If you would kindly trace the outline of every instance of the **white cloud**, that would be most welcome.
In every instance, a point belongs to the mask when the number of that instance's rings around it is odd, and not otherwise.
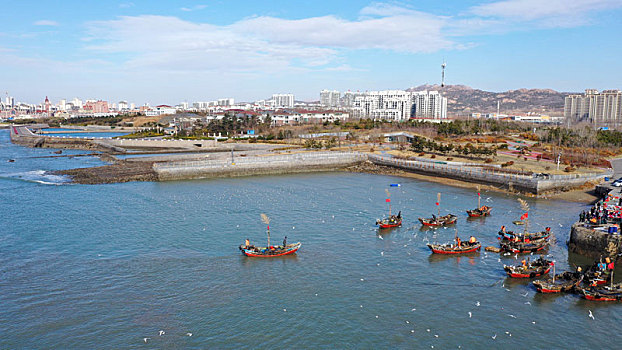
[[[566,18],[569,25],[574,22],[577,25],[585,23],[586,16],[590,13],[593,12],[622,7],[622,1],[618,0],[504,0],[472,7],[469,12],[477,16],[490,17],[496,17],[526,21],[554,19],[555,22]]]
[[[33,24],[37,26],[56,26],[60,25],[55,21],[49,20],[40,20],[33,23]]]
[[[192,7],[184,7],[180,8],[180,10],[188,12],[205,9],[208,6],[206,5],[202,4],[200,5],[196,5]]]

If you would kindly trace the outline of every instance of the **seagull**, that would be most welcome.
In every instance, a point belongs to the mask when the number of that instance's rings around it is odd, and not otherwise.
[[[146,344],[150,338],[145,337],[144,339],[143,337],[143,340]]]
[[[416,308],[412,308],[414,309],[411,309],[411,311],[416,311]]]
[[[360,308],[363,308],[363,305],[360,305]]]
[[[412,330],[411,329],[411,333],[414,333],[416,331]]]
[[[295,226],[293,226],[292,229],[295,229]]]
[[[427,332],[430,332],[430,329],[426,329]]]
[[[193,334],[189,332],[185,334],[188,336],[191,337]]]
[[[516,318],[516,316],[511,314],[509,314],[507,315],[513,318]]]
[[[536,324],[536,321],[532,321],[532,324]]]
[[[531,305],[532,304],[528,301],[524,303],[527,305]]]
[[[505,287],[506,291],[510,292],[510,289],[506,288]]]
[[[381,256],[384,256],[384,252],[381,252]]]
[[[361,277],[360,281],[364,281],[363,277],[362,279]]]
[[[161,330],[160,329],[159,334],[161,336],[165,334],[165,331]]]
[[[382,240],[383,240],[383,237],[379,235],[378,238]]]
[[[478,306],[480,306],[480,302],[478,300],[476,303],[476,306],[480,307]]]
[[[472,313],[470,312],[468,312],[469,318],[472,318]]]
[[[496,334],[490,338],[494,339],[492,340],[495,340],[497,336]]]
[[[377,315],[374,317],[378,319],[380,317]]]
[[[318,296],[318,293],[315,293],[315,296]]]
[[[433,335],[437,338],[439,337],[437,334]]]
[[[405,320],[406,324],[407,324],[411,323],[407,320],[406,322]]]
[[[287,311],[284,307],[283,311],[286,312]]]
[[[528,296],[528,292],[527,292],[521,296],[526,297]]]
[[[589,311],[589,315],[588,316],[594,320],[595,320],[595,319],[591,310],[587,310]]]

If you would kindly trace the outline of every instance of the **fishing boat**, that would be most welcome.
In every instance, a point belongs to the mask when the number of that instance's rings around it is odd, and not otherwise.
[[[450,225],[455,224],[457,220],[457,216],[452,214],[448,214],[443,216],[440,215],[440,209],[441,193],[437,193],[437,200],[436,204],[438,211],[438,215],[433,214],[431,218],[418,218],[422,225],[429,227],[437,227]]]
[[[247,246],[241,245],[239,248],[245,256],[252,257],[275,257],[292,254],[296,252],[300,247],[302,243],[298,242],[296,243],[288,244],[284,246],[278,246],[256,247],[251,245]]]
[[[500,242],[501,249],[507,252],[510,252],[518,254],[527,253],[532,253],[540,251],[548,248],[549,241],[545,239],[536,240],[527,242]]]
[[[481,242],[470,243],[466,242],[462,242],[460,245],[448,243],[444,244],[427,244],[431,251],[436,254],[463,254],[475,252],[481,249]]]
[[[584,283],[590,286],[607,284],[611,281],[612,275],[611,270],[607,267],[608,263],[606,263],[601,260],[596,260],[593,265],[586,270],[584,279]]]
[[[599,288],[585,288],[581,290],[581,292],[585,299],[593,301],[618,301],[622,300],[622,284],[618,284],[616,285],[606,286]]]
[[[491,212],[492,209],[493,208],[485,205],[483,207],[481,204],[481,197],[480,188],[479,186],[477,187],[478,193],[477,192],[478,198],[478,204],[476,209],[468,210],[466,211],[469,217],[482,217],[489,216]]]
[[[436,227],[445,226],[453,224],[455,224],[457,220],[457,216],[456,216],[452,214],[448,214],[448,215],[438,217],[434,215],[433,214],[431,218],[418,218],[422,225],[432,227]]]
[[[519,232],[507,231],[503,225],[498,233],[499,237],[502,241],[530,241],[542,239],[549,239],[551,234],[551,227],[546,227],[544,231],[531,233],[527,232]]]
[[[267,225],[267,246],[263,247],[258,247],[250,244],[248,238],[245,243],[239,246],[239,250],[246,256],[251,257],[275,257],[287,255],[295,253],[301,246],[300,242],[289,244],[286,243],[287,236],[285,238],[282,245],[271,245],[270,238],[270,225],[269,227],[270,220],[265,214],[261,214],[262,221]]]
[[[391,228],[400,227],[402,223],[401,211],[399,211],[398,215],[392,215],[391,210],[391,197],[390,199],[391,193],[385,189],[387,196],[386,202],[389,204],[389,216],[385,218],[381,219],[377,219],[376,224],[381,229],[386,229]]]
[[[389,228],[400,227],[402,223],[401,211],[396,215],[392,215],[388,217],[381,220],[379,219],[376,221],[376,225],[378,225],[380,229],[385,229]]]
[[[434,254],[463,254],[475,252],[481,250],[481,243],[476,240],[472,235],[467,242],[463,242],[458,236],[456,228],[455,232],[454,243],[438,244],[426,244]]]
[[[532,262],[527,262],[523,259],[523,264],[517,265],[504,265],[504,269],[509,277],[516,278],[533,278],[541,276],[545,274],[549,273],[552,266],[550,260],[546,260],[541,257],[536,260]]]
[[[484,206],[482,206],[475,209],[469,210],[466,211],[469,217],[482,217],[489,216],[491,212],[492,208],[493,207]]]
[[[574,290],[581,284],[584,275],[577,272],[575,273],[567,271],[560,274],[555,275],[546,279],[538,280],[533,281],[532,283],[536,288],[537,291],[543,293],[553,293],[570,292]]]

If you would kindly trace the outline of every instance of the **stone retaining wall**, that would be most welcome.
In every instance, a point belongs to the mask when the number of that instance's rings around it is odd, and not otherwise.
[[[357,153],[333,152],[305,153],[287,155],[241,158],[236,158],[233,163],[229,160],[216,160],[173,162],[154,165],[154,169],[160,180],[170,180],[217,177],[231,177],[255,175],[328,171],[347,167],[367,160],[366,155]]]
[[[596,259],[603,257],[614,257],[619,260],[619,256],[622,252],[622,236],[619,232],[615,234],[610,234],[606,232],[597,231],[588,226],[587,227],[582,223],[576,223],[572,226],[568,247],[569,251]]]

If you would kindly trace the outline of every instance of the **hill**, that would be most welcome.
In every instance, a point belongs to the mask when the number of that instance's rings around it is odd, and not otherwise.
[[[568,93],[555,91],[550,89],[525,89],[511,90],[503,92],[493,92],[476,89],[462,85],[448,85],[442,88],[438,85],[423,85],[408,89],[408,91],[437,90],[441,92],[448,100],[448,115],[464,116],[474,112],[489,113],[497,111],[497,102],[500,102],[500,113],[524,113],[531,112],[558,115],[563,113],[564,103],[564,98]]]

